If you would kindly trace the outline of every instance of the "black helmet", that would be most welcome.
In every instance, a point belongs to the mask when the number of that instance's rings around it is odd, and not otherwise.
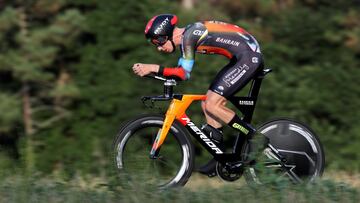
[[[149,40],[154,44],[160,46],[161,46],[166,43],[167,40],[172,40],[173,31],[177,22],[177,17],[176,15],[168,14],[162,14],[160,15],[154,16],[147,24],[145,30],[145,37]]]

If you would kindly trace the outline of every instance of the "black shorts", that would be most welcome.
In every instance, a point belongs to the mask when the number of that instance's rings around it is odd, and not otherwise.
[[[250,81],[254,78],[259,71],[263,69],[263,63],[262,54],[255,52],[247,51],[242,53],[238,56],[232,58],[229,64],[228,64],[218,73],[208,89],[226,98],[230,97],[239,91]]]

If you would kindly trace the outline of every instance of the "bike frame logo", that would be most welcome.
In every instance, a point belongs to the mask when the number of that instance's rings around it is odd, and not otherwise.
[[[215,151],[216,154],[223,154],[223,153],[208,137],[192,122],[191,122],[189,118],[180,118],[187,123],[185,124],[190,127],[190,129],[200,137],[211,149]]]

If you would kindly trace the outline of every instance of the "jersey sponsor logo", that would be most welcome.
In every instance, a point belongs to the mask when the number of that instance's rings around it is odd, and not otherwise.
[[[169,22],[170,21],[169,18],[167,18],[155,29],[154,33],[157,35],[158,35]]]
[[[217,37],[215,41],[221,43],[235,46],[239,46],[240,44],[240,42],[228,39],[220,38],[222,37]]]
[[[204,134],[195,124],[191,122],[189,118],[180,118],[187,123],[185,124],[190,127],[192,131],[196,133],[212,150],[214,150],[216,154],[223,154],[223,152]]]
[[[242,105],[250,105],[248,106],[254,105],[254,101],[239,101],[239,104]]]
[[[193,34],[197,36],[202,36],[204,33],[204,31],[199,30],[195,30],[194,29]]]
[[[226,75],[225,76],[223,79],[223,80],[227,86],[228,87],[229,87],[234,84],[249,70],[249,66],[248,66],[245,64],[242,65],[244,66],[240,66],[236,68]]]
[[[252,62],[254,63],[258,63],[258,57],[252,57]]]
[[[244,127],[237,123],[235,123],[231,126],[234,128],[238,129],[246,135],[249,133],[249,130],[248,130]]]

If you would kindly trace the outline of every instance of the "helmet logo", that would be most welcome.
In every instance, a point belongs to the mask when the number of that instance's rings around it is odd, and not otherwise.
[[[169,22],[169,18],[166,18],[156,29],[154,32],[154,34],[158,35]]]

